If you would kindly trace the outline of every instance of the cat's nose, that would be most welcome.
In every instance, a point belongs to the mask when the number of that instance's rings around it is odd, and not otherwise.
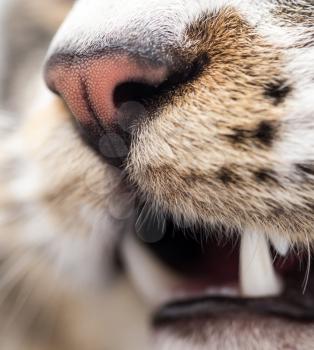
[[[138,60],[127,56],[128,55],[113,55],[78,59],[77,57],[59,56],[55,56],[48,62],[46,70],[46,81],[50,89],[62,96],[68,105],[72,113],[83,123],[89,123],[91,119],[96,118],[102,123],[107,125],[115,124],[119,109],[124,102],[141,99],[141,89],[143,97],[145,97],[145,87],[158,87],[167,77],[167,68],[164,66],[153,66],[151,63]]]
[[[102,128],[105,132],[121,129],[125,132],[141,115],[142,109],[141,102],[149,93],[160,85],[167,79],[168,71],[166,65],[156,64],[144,59],[138,59],[127,54],[120,53],[118,54],[107,54],[81,57],[73,55],[58,54],[54,55],[48,60],[45,70],[45,77],[48,87],[63,98],[74,116],[83,127],[100,134]]]

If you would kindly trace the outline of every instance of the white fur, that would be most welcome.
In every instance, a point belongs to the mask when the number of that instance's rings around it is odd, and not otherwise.
[[[116,39],[121,40],[125,35],[124,33],[132,33],[132,36],[137,37],[143,44],[143,40],[154,40],[155,37],[159,37],[162,41],[168,44],[180,44],[186,26],[191,23],[199,16],[206,11],[214,12],[228,5],[235,6],[241,1],[237,0],[220,0],[215,2],[207,0],[150,0],[149,2],[144,0],[123,0],[117,1],[113,0],[101,1],[81,0],[76,5],[60,29],[53,42],[49,54],[58,49],[71,49],[77,52],[83,52],[90,45],[98,40],[102,40],[104,46],[108,40]],[[143,31],[147,33],[151,33],[152,37],[146,38],[141,35]],[[67,43],[66,47],[63,43]]]

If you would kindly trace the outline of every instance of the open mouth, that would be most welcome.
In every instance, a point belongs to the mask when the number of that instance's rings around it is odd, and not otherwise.
[[[287,240],[278,235],[270,235],[252,230],[241,232],[231,232],[224,228],[214,229],[200,229],[176,226],[170,218],[161,223],[156,224],[156,218],[146,215],[141,227],[136,229],[137,248],[132,252],[137,255],[136,259],[127,253],[126,263],[131,273],[142,289],[147,290],[143,293],[159,301],[155,305],[157,309],[154,320],[155,326],[167,325],[177,321],[209,318],[231,313],[241,314],[246,313],[276,317],[303,322],[314,322],[314,287],[312,282],[311,259],[310,253],[306,249],[302,250],[292,246]],[[145,236],[154,238],[152,243],[144,243]]]

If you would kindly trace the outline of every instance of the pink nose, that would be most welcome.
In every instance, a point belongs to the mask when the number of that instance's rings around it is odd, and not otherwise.
[[[210,61],[207,54],[202,54],[198,57],[189,57],[178,53],[174,55],[173,51],[156,53],[153,49],[137,52],[126,48],[117,50],[109,47],[101,51],[93,52],[89,49],[82,53],[75,53],[55,52],[48,59],[45,69],[45,77],[48,87],[64,99],[73,115],[85,140],[111,164],[121,166],[125,163],[134,136],[145,117],[156,117],[163,106],[185,91],[185,87],[199,78]]]
[[[86,58],[70,60],[66,56],[54,57],[48,63],[46,71],[46,80],[50,89],[62,96],[68,105],[71,111],[74,115],[84,125],[88,125],[92,122],[91,118],[97,118],[99,122],[105,126],[112,125],[117,122],[118,111],[122,102],[138,98],[139,90],[136,86],[140,84],[144,86],[156,87],[162,83],[167,77],[167,69],[161,66],[155,67],[147,62],[137,61],[127,56],[119,55],[101,58]],[[119,97],[119,86],[130,83],[130,87],[128,93],[122,88]]]
[[[145,98],[167,79],[168,69],[162,65],[155,65],[146,60],[133,58],[128,55],[119,54],[88,57],[79,57],[71,55],[56,54],[51,57],[46,65],[45,78],[50,89],[60,95],[65,101],[84,133],[95,148],[99,147],[99,138],[107,136],[105,142],[110,143],[110,147],[117,148],[121,147],[128,148],[125,134],[129,133],[128,128],[142,115],[145,108],[142,103]],[[121,151],[117,149],[117,155],[108,158],[122,158]],[[112,163],[116,163],[113,159]]]

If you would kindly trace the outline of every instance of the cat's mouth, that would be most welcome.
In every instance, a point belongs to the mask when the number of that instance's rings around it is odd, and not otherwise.
[[[290,244],[288,240],[277,234],[268,235],[262,231],[251,229],[241,232],[231,232],[225,228],[196,228],[175,225],[171,219],[166,220],[161,223],[148,213],[144,219],[139,217],[141,224],[136,230],[137,234],[126,237],[124,248],[125,266],[131,277],[148,302],[152,302],[157,311],[154,318],[154,326],[159,327],[173,325],[178,322],[205,319],[224,316],[230,313],[240,315],[245,313],[268,316],[301,322],[314,322],[314,294],[313,273],[311,269],[311,253],[306,249],[298,249]]]

